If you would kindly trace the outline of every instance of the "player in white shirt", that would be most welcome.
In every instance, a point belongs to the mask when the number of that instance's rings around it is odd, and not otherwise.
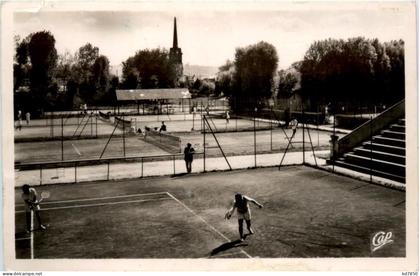
[[[247,196],[238,193],[236,194],[235,195],[235,199],[232,205],[232,206],[227,212],[225,216],[226,219],[230,219],[230,218],[235,210],[236,208],[237,213],[239,230],[240,240],[243,241],[245,237],[244,238],[243,231],[243,220],[245,220],[249,234],[253,234],[254,232],[252,228],[251,227],[251,211],[249,206],[249,202],[251,202],[261,208],[264,206],[255,200]]]
[[[292,131],[292,135],[290,139],[291,139],[295,136],[298,125],[298,122],[296,118],[293,118],[290,123],[289,123],[291,127],[293,132]]]
[[[25,203],[25,208],[26,222],[27,232],[28,232],[32,231],[31,226],[31,211],[33,211],[34,212],[38,222],[40,230],[41,229],[46,229],[46,228],[41,222],[41,218],[39,213],[40,209],[39,202],[37,198],[37,193],[35,189],[30,187],[30,186],[26,184],[22,186],[22,193],[21,197]]]

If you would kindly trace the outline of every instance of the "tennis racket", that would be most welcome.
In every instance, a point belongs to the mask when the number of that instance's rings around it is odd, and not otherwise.
[[[40,198],[38,201],[38,204],[45,199],[49,198],[50,196],[50,192],[48,191],[43,191],[42,193],[41,191]]]
[[[32,208],[38,205],[45,199],[50,197],[50,192],[46,191],[43,191],[43,193],[42,191],[38,200],[36,202],[32,203]]]

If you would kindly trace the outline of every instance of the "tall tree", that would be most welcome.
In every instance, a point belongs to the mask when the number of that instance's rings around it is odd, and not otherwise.
[[[95,88],[95,99],[102,101],[106,98],[107,98],[107,94],[109,93],[110,84],[109,61],[107,57],[102,55],[100,55],[95,61],[92,67],[92,82]]]
[[[16,91],[20,86],[24,85],[24,82],[28,77],[30,66],[29,62],[28,43],[28,39],[26,38],[22,40],[21,41],[19,36],[15,36],[15,50],[16,48],[14,59],[14,91]]]
[[[215,88],[215,93],[219,95],[223,94],[225,96],[231,96],[233,92],[233,77],[235,69],[234,63],[232,61],[228,60],[227,60],[225,64],[219,67],[219,70],[217,74]]]
[[[139,86],[139,82],[141,88],[167,88],[175,86],[176,76],[174,69],[169,60],[169,54],[167,50],[157,48],[159,49],[147,49],[138,51],[133,57],[129,57],[123,64],[123,76],[125,84],[131,86],[126,88],[135,88]]]
[[[133,89],[140,88],[140,79],[139,72],[135,65],[134,61],[135,61],[134,57],[129,57],[123,64],[122,72],[124,81],[123,82],[123,87],[127,89]]]
[[[96,87],[99,88],[106,87],[104,86],[108,85],[109,79],[109,61],[107,57],[103,55],[100,55],[95,61],[92,67],[92,73],[93,81]]]
[[[38,106],[41,108],[51,107],[53,103],[57,87],[52,81],[52,77],[56,66],[57,58],[57,52],[55,48],[55,37],[48,31],[44,31],[31,34],[30,41],[28,47],[28,51],[32,67],[30,74],[30,87]]]
[[[76,61],[72,68],[72,80],[77,84],[78,92],[79,96],[86,102],[93,104],[94,99],[96,91],[92,80],[93,76],[93,72],[92,68],[96,60],[99,56],[99,48],[87,43],[79,48],[76,54]]]
[[[58,85],[65,91],[67,91],[67,83],[70,78],[71,78],[72,72],[72,68],[75,64],[75,58],[69,51],[65,51],[63,54],[59,54],[58,57],[57,62],[57,66],[55,72],[55,79],[56,77]]]
[[[390,62],[389,83],[389,91],[386,96],[391,103],[400,100],[404,98],[405,94],[405,71],[404,48],[404,40],[396,40],[385,43],[385,51],[389,58]]]
[[[272,96],[273,77],[277,68],[278,60],[278,56],[274,46],[265,42],[258,42],[260,43],[243,48],[236,49],[234,65],[235,63],[235,71],[233,75],[234,90],[233,90],[235,100],[240,104],[235,104],[236,108],[240,108],[244,107],[249,108],[260,105],[264,102],[263,100]]]
[[[91,76],[92,67],[99,56],[99,48],[92,45],[92,44],[88,43],[81,47],[80,47],[77,53],[77,65],[82,75],[82,80],[81,82],[85,81],[89,81],[89,79]]]
[[[279,77],[278,92],[277,97],[280,98],[288,98],[292,96],[294,91],[295,86],[296,86],[299,81],[299,79],[298,72],[293,68],[292,68],[288,70],[280,70],[279,73]]]

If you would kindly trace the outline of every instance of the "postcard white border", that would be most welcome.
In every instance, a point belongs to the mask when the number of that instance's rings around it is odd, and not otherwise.
[[[256,2],[244,1],[217,2],[213,1],[173,1],[109,2],[91,1],[87,3],[57,2],[43,1],[28,3],[4,3],[1,7],[1,72],[0,79],[1,91],[3,186],[3,232],[5,269],[10,270],[51,271],[76,270],[88,271],[97,269],[109,271],[222,271],[335,271],[339,270],[354,271],[358,270],[371,271],[413,271],[418,269],[418,138],[417,79],[416,10],[414,2],[337,2],[333,1],[323,2],[302,2],[260,1]],[[13,56],[13,13],[19,11],[73,11],[77,10],[92,11],[155,11],[178,10],[203,10],[201,9],[232,10],[333,10],[338,12],[342,10],[397,9],[407,14],[405,32],[400,37],[405,40],[406,98],[407,146],[411,149],[407,153],[406,225],[407,232],[406,239],[407,257],[401,258],[297,258],[230,260],[163,259],[153,260],[148,259],[74,260],[18,260],[14,258],[15,243],[14,236],[14,150],[13,123],[13,76],[12,72]]]

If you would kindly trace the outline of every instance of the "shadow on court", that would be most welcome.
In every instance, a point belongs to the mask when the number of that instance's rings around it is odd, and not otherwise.
[[[240,240],[239,239],[237,240],[225,243],[216,248],[212,250],[210,255],[213,256],[221,252],[223,252],[236,247],[244,247],[249,245]]]
[[[185,173],[187,172],[183,173],[180,173],[171,175],[171,178],[183,177],[184,176],[189,175],[189,173]]]

